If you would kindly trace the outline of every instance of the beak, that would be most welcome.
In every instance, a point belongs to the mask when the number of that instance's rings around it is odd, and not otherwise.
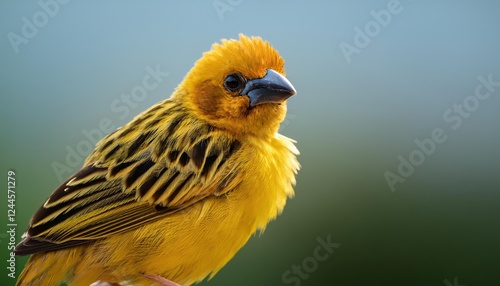
[[[263,78],[255,79],[248,81],[245,86],[240,95],[247,95],[250,99],[250,106],[252,107],[260,104],[267,103],[280,103],[284,101],[288,98],[296,93],[296,91],[291,83],[283,76],[279,73],[271,69],[268,69],[266,74]]]

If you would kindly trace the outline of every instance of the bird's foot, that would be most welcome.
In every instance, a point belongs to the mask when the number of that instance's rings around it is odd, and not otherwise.
[[[111,283],[99,280],[89,285],[90,286],[120,286],[120,284],[115,283]]]
[[[158,283],[163,286],[182,286],[165,278],[159,275],[153,275],[143,274],[143,276]]]

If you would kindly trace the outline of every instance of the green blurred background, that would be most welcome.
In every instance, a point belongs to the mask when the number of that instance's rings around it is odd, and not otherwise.
[[[289,100],[289,114],[280,132],[299,141],[301,169],[295,195],[277,221],[271,222],[263,236],[256,235],[216,277],[205,285],[500,285],[500,173],[500,111],[500,37],[500,2],[455,0],[427,1],[259,1],[237,0],[205,1],[70,1],[64,4],[50,0],[32,1],[3,0],[0,5],[1,63],[0,67],[1,113],[1,181],[4,191],[0,199],[1,285],[13,285],[13,280],[7,276],[7,171],[15,170],[17,242],[24,231],[31,215],[60,182],[77,169],[66,162],[68,149],[84,151],[89,141],[83,133],[98,128],[101,121],[108,120],[116,129],[146,108],[168,96],[202,53],[222,38],[234,38],[240,33],[260,36],[272,43],[285,59],[288,77],[299,93]],[[383,174],[389,172],[398,175],[399,155],[409,161],[421,160],[415,140],[429,139],[434,128],[441,128],[447,139],[435,147],[403,182],[396,182],[393,192]],[[127,104],[121,97],[141,85],[148,66],[168,74],[145,96]],[[320,239],[341,244],[327,257],[313,258]],[[480,89],[481,94],[491,90],[489,99],[479,100],[474,95],[480,76],[487,79],[490,73],[493,83]],[[54,170],[54,161],[69,166],[58,176]],[[347,57],[340,46],[352,45],[357,50]],[[19,273],[26,258],[17,258],[16,268]],[[462,103],[470,110],[458,113]],[[36,33],[27,26],[39,25]],[[300,265],[302,273],[294,272]]]

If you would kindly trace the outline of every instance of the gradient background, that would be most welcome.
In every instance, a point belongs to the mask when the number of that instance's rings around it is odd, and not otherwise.
[[[221,38],[234,38],[240,33],[260,36],[272,43],[285,59],[289,79],[299,92],[289,100],[289,114],[280,132],[297,140],[302,165],[294,198],[276,222],[271,222],[263,236],[256,235],[214,279],[201,285],[447,285],[473,285],[500,285],[500,150],[500,87],[454,130],[442,117],[444,112],[473,94],[480,75],[500,81],[500,1],[400,1],[402,10],[348,63],[338,45],[343,42],[353,44],[356,26],[362,29],[374,18],[369,12],[385,9],[389,1],[247,1],[136,1],[72,1],[59,7],[59,11],[16,54],[8,38],[9,31],[21,35],[22,17],[30,19],[41,9],[37,1],[8,1],[0,3],[1,66],[0,89],[1,173],[1,254],[0,281],[2,285],[13,285],[6,272],[7,247],[6,224],[6,179],[8,169],[16,172],[18,240],[26,228],[29,218],[60,182],[51,165],[55,161],[65,164],[66,146],[73,148],[86,139],[81,132],[97,128],[102,118],[108,118],[115,127],[121,126],[143,110],[168,96],[202,53]],[[417,148],[413,140],[429,138],[434,128],[442,128],[448,137],[411,175],[392,192],[383,175],[386,171],[397,173],[400,155],[406,158]],[[146,74],[145,67],[157,65],[169,75],[125,116],[112,110],[111,103],[140,84]],[[281,275],[312,256],[320,238],[328,238],[342,245],[298,283],[286,283]],[[226,3],[231,9],[219,16],[213,4]],[[27,258],[17,259],[18,274]]]

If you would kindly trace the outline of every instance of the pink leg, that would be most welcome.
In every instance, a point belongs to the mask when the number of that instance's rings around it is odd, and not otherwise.
[[[143,276],[160,284],[163,286],[182,286],[165,278],[158,275],[151,275],[143,274]]]
[[[97,281],[91,284],[90,286],[119,286],[119,284],[114,283],[110,283],[103,281],[99,281],[101,280]]]

